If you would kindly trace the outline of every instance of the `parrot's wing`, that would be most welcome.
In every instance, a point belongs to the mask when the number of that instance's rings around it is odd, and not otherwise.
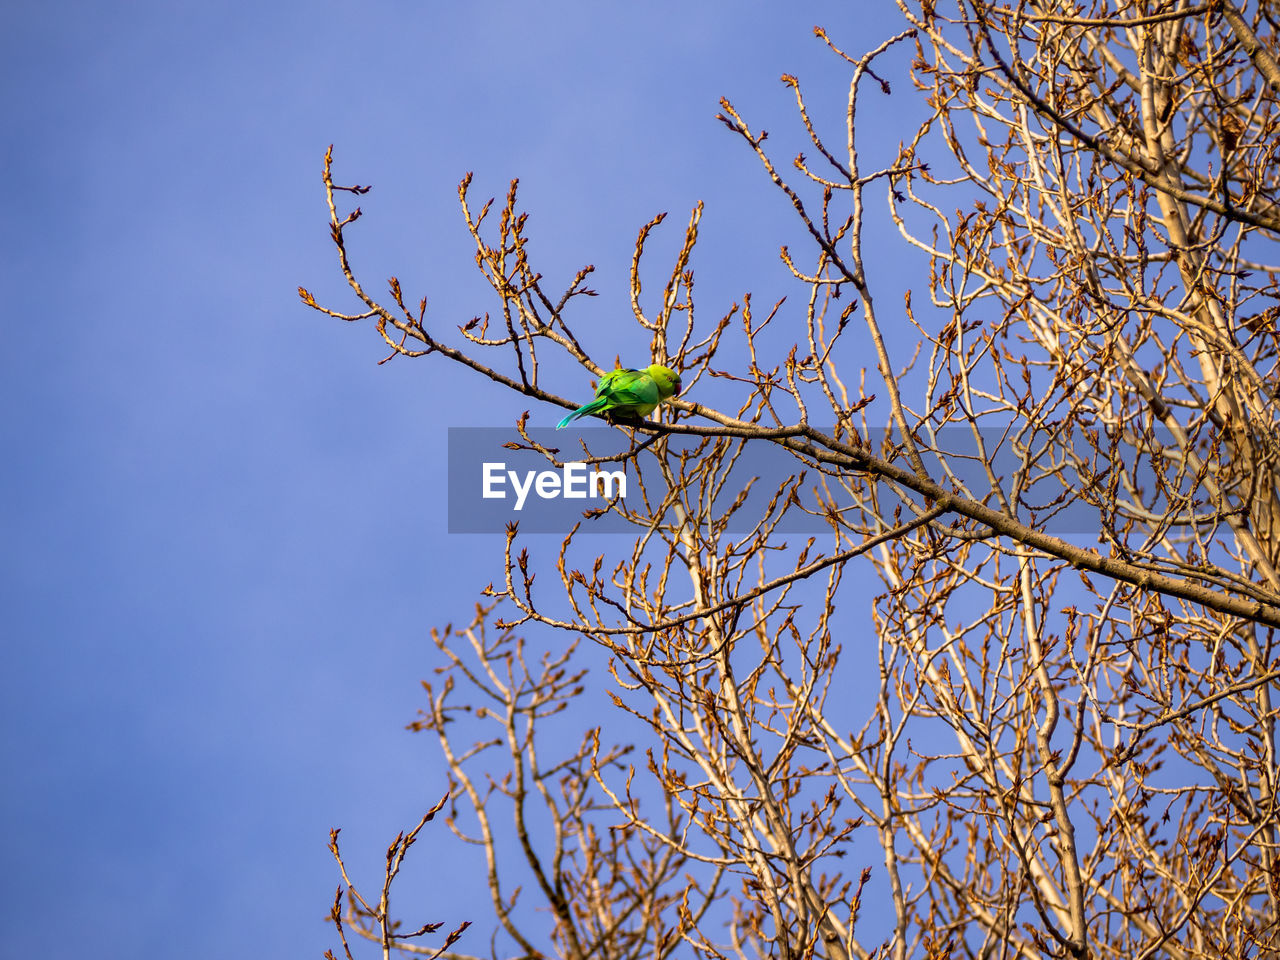
[[[596,397],[610,396],[615,389],[626,385],[635,375],[641,375],[643,371],[627,368],[614,368],[601,375],[597,384]]]
[[[660,399],[658,386],[651,377],[641,372],[636,372],[636,376],[627,378],[618,377],[613,380],[607,395],[612,404],[619,406],[648,405],[656,405]]]

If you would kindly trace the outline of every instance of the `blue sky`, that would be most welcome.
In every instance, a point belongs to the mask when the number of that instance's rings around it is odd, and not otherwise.
[[[670,244],[699,198],[707,204],[695,268],[708,317],[752,289],[762,302],[786,282],[776,246],[796,233],[790,212],[738,140],[713,119],[725,94],[755,126],[778,132],[784,162],[801,147],[785,72],[796,74],[837,125],[848,72],[811,33],[815,22],[857,52],[899,29],[883,3],[442,4],[395,2],[8,4],[0,37],[5,119],[0,164],[5,190],[3,405],[3,714],[6,955],[53,957],[317,957],[336,941],[321,919],[338,878],[324,846],[329,827],[340,825],[353,860],[373,873],[387,842],[443,793],[445,778],[429,739],[405,733],[434,660],[428,628],[468,617],[477,592],[497,572],[499,538],[447,535],[443,462],[447,427],[506,425],[528,404],[433,360],[375,364],[385,353],[373,330],[323,319],[297,302],[297,285],[346,308],[327,232],[319,174],[325,146],[334,143],[338,181],[372,183],[352,254],[371,282],[395,273],[445,330],[494,305],[474,268],[454,189],[464,172],[475,171],[475,196],[501,195],[518,175],[540,266],[551,276],[594,262],[599,327],[589,332],[602,356],[643,345],[627,318],[626,274],[637,229],[665,209]],[[488,918],[444,886],[423,919]],[[868,96],[866,123],[879,124],[896,106]],[[446,858],[460,855],[442,828],[427,838]]]

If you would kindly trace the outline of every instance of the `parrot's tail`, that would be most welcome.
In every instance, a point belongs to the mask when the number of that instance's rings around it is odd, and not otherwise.
[[[601,411],[608,405],[608,398],[596,398],[596,399],[584,405],[566,416],[557,424],[556,429],[562,429],[572,422],[583,417],[588,416]]]

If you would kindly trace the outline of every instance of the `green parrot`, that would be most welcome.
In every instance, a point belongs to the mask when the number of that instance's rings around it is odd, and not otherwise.
[[[647,417],[661,402],[679,394],[681,389],[681,380],[678,374],[666,366],[655,364],[643,370],[631,369],[612,369],[600,377],[596,391],[596,398],[563,418],[555,429],[561,429],[573,421],[589,415],[615,413],[626,419]]]

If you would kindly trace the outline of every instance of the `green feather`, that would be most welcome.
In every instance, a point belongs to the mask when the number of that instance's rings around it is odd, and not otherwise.
[[[600,377],[594,399],[563,418],[557,425],[558,430],[585,416],[609,413],[630,418],[645,418],[663,401],[679,393],[681,387],[680,376],[670,368],[655,364],[643,370],[628,368],[608,371]]]

